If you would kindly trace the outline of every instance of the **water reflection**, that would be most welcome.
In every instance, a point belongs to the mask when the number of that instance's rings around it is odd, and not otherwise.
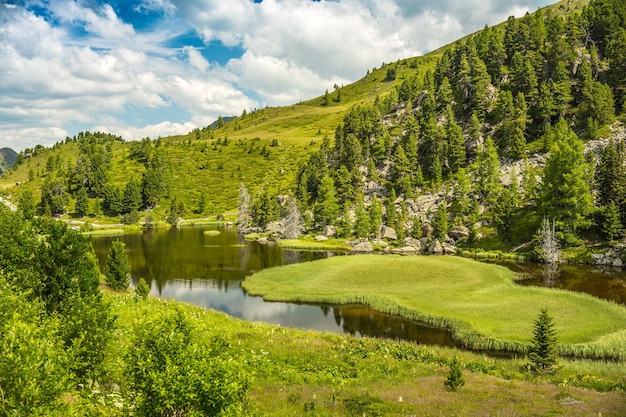
[[[264,245],[243,240],[233,228],[220,227],[218,235],[203,233],[208,230],[216,230],[216,227],[189,227],[178,230],[155,230],[140,234],[131,234],[118,237],[95,237],[93,243],[102,270],[112,241],[119,239],[125,243],[129,255],[133,284],[143,277],[150,286],[152,295],[164,298],[169,298],[224,312],[232,316],[251,321],[261,321],[284,326],[339,333],[347,333],[357,336],[369,336],[408,340],[420,343],[455,346],[449,332],[396,317],[375,312],[360,306],[337,306],[266,302],[260,297],[249,296],[241,288],[240,284],[247,275],[266,268],[318,259],[333,256],[333,252],[319,252],[284,250],[273,244]]]

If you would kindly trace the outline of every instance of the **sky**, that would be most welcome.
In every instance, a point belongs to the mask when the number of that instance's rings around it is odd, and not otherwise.
[[[220,116],[240,115],[243,110],[292,104],[318,96],[335,85],[349,84],[363,77],[367,70],[388,62],[424,54],[481,28],[499,23],[512,15],[518,17],[551,3],[550,0],[100,0],[0,0],[0,147],[10,147],[17,151],[39,144],[49,146],[81,131],[99,131],[120,135],[128,140],[187,133],[197,127],[207,126]]]

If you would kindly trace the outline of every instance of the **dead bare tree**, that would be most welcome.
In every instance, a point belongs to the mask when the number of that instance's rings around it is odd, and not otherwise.
[[[556,229],[554,219],[551,224],[547,217],[544,217],[539,233],[539,252],[542,261],[550,265],[558,264],[561,260],[561,252],[556,234]]]
[[[298,208],[297,203],[294,197],[290,197],[288,205],[288,210],[287,215],[283,221],[284,229],[283,237],[287,239],[297,239],[302,233],[305,227],[305,223]]]

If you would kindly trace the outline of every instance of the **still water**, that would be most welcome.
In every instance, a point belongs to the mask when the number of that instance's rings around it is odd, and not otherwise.
[[[120,240],[125,243],[130,262],[133,285],[143,276],[151,288],[151,294],[158,297],[175,299],[223,312],[250,321],[260,321],[298,328],[344,333],[360,336],[369,336],[408,340],[423,344],[446,346],[456,346],[450,334],[446,331],[370,310],[360,306],[347,306],[313,305],[273,302],[266,302],[260,297],[251,297],[239,286],[246,276],[262,269],[340,255],[335,253],[283,250],[272,244],[264,245],[243,240],[233,227],[198,226],[168,230],[164,229],[113,237],[94,237],[93,243],[101,268],[105,265],[107,254],[113,240]],[[548,269],[541,265],[529,263],[503,263],[522,277],[520,284],[546,286],[584,292],[626,305],[626,273],[621,270],[584,265],[562,265],[558,270]],[[218,230],[219,234],[211,235],[204,232]]]
[[[150,286],[152,295],[163,298],[171,298],[219,311],[250,321],[260,321],[292,327],[364,336],[381,337],[414,341],[418,343],[445,346],[457,346],[447,331],[389,315],[378,313],[360,306],[338,306],[267,302],[260,297],[253,297],[244,292],[240,285],[246,276],[262,269],[294,263],[311,261],[337,255],[331,252],[319,252],[284,250],[273,244],[264,245],[243,240],[233,227],[197,226],[169,230],[158,230],[112,237],[93,237],[93,245],[103,271],[111,241],[120,240],[125,243],[131,267],[132,283],[136,284],[142,276]],[[217,236],[203,233],[214,229],[220,232]]]

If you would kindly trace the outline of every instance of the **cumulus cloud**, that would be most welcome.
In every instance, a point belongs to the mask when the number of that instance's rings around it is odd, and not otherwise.
[[[116,135],[121,136],[127,140],[138,140],[147,137],[153,138],[164,137],[174,135],[186,134],[197,127],[193,122],[177,123],[166,121],[159,123],[140,127],[124,125],[107,124],[94,126],[93,131],[107,132]]]

